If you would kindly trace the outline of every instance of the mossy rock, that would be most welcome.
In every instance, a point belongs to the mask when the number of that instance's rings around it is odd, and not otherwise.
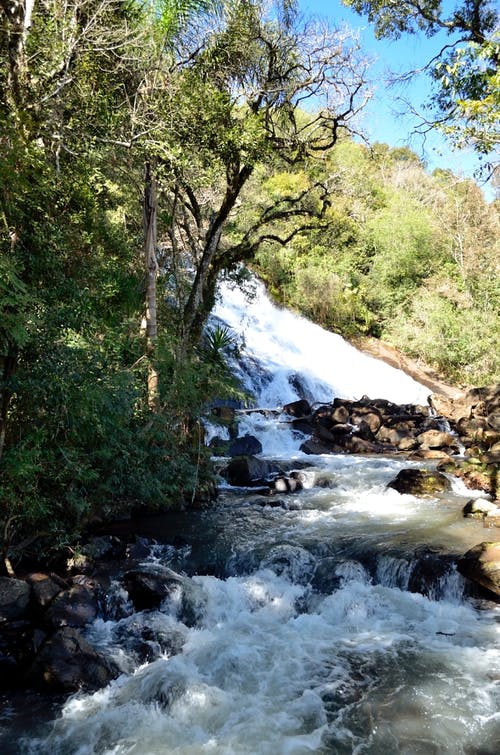
[[[395,479],[388,484],[388,487],[396,490],[402,494],[408,494],[418,496],[429,496],[450,490],[451,484],[447,477],[440,472],[416,469],[403,469],[398,474]]]

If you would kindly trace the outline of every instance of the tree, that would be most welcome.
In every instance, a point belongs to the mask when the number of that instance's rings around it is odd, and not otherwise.
[[[314,163],[337,142],[340,133],[351,131],[353,118],[366,101],[364,86],[365,64],[353,39],[316,22],[304,23],[288,3],[278,3],[268,11],[266,3],[241,1],[227,3],[221,13],[205,16],[192,23],[178,42],[178,68],[171,74],[163,96],[163,122],[170,123],[169,150],[158,153],[161,190],[168,206],[166,227],[162,239],[166,269],[176,284],[177,309],[182,352],[195,344],[214,301],[217,279],[221,271],[235,269],[242,261],[251,261],[259,247],[267,242],[286,243],[324,217],[329,204],[329,183],[314,178]],[[251,180],[258,166],[267,165],[271,173],[302,164],[310,166],[309,179],[300,189],[273,196],[246,211],[251,200]],[[238,214],[248,218],[244,227],[233,222]],[[293,218],[293,229],[286,225]]]
[[[487,157],[485,171],[488,177],[494,172],[496,164],[495,152],[499,143],[500,83],[499,75],[500,49],[499,14],[492,0],[464,0],[455,8],[447,12],[439,0],[406,0],[396,3],[389,0],[343,0],[344,4],[351,7],[359,13],[368,15],[369,21],[375,24],[375,32],[378,37],[398,38],[405,33],[432,36],[444,33],[447,39],[425,67],[437,86],[431,105],[431,116],[423,118],[417,131],[424,133],[430,128],[437,128],[447,135],[456,147],[472,146],[478,154]]]

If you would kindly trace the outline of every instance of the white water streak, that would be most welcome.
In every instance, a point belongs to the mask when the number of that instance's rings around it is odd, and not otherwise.
[[[255,296],[250,301],[242,291],[227,284],[222,284],[219,302],[214,311],[214,316],[228,325],[244,342],[243,359],[255,360],[272,374],[272,381],[259,392],[258,400],[262,406],[280,406],[300,397],[289,379],[298,378],[308,399],[314,401],[330,401],[335,397],[359,400],[364,394],[372,398],[385,398],[396,403],[426,404],[430,391],[399,370],[360,352],[338,335],[324,330],[306,319],[273,304],[261,283],[255,280]]]

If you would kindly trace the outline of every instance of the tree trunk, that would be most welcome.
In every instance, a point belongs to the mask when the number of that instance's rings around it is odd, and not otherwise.
[[[150,409],[157,412],[159,408],[159,377],[156,362],[157,322],[157,285],[158,265],[156,257],[157,235],[157,187],[153,168],[148,160],[145,165],[144,188],[144,245],[146,280],[146,352],[148,360],[148,371],[147,388],[148,404]]]

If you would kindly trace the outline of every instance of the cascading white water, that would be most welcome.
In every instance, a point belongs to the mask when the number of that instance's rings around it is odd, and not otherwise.
[[[381,457],[333,456],[305,457],[284,424],[269,431],[266,417],[251,414],[251,431],[264,442],[264,454],[282,459],[290,451],[303,474],[304,490],[279,500],[225,490],[216,506],[206,512],[189,512],[173,521],[145,523],[142,533],[159,539],[149,559],[190,575],[159,609],[134,615],[105,613],[88,629],[88,639],[116,659],[124,673],[106,688],[93,694],[76,694],[64,706],[61,715],[43,734],[22,738],[19,751],[24,755],[298,755],[362,755],[492,755],[500,750],[500,616],[497,608],[463,598],[463,583],[450,558],[440,561],[441,553],[463,552],[473,542],[485,539],[481,523],[463,520],[461,509],[470,491],[460,488],[434,499],[401,495],[385,486],[408,461]],[[238,332],[242,317],[252,325],[245,331],[246,351],[268,376],[255,400],[276,407],[299,396],[288,377],[295,376],[314,400],[371,395],[400,402],[425,401],[426,391],[401,373],[360,355],[333,337],[260,298],[242,311],[236,294],[226,292],[215,314]],[[143,662],[136,656],[134,638],[146,636],[157,649],[155,661]],[[173,545],[180,534],[186,542],[181,547]]]
[[[244,343],[243,359],[251,368],[245,373],[243,365],[243,376],[249,389],[257,393],[262,406],[280,406],[303,396],[311,401],[330,401],[335,397],[358,399],[367,394],[371,398],[385,398],[396,403],[426,404],[430,390],[402,372],[357,350],[338,335],[326,331],[308,320],[272,303],[262,283],[254,279],[252,283],[252,297],[245,296],[241,289],[226,283],[222,285],[220,299],[213,313],[213,318],[227,325]],[[257,362],[270,377],[259,389],[258,376],[254,367]],[[297,382],[300,386],[301,396],[297,388]]]

